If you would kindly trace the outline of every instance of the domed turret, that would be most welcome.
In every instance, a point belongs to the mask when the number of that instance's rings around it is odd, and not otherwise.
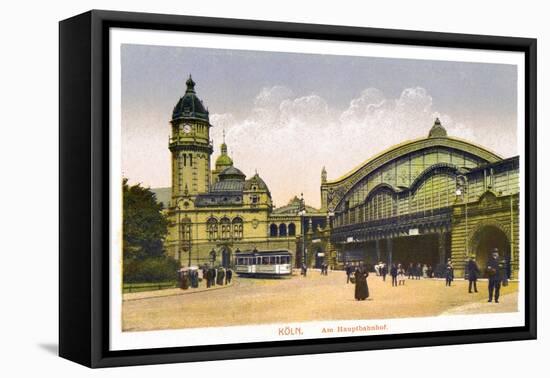
[[[438,117],[436,119],[429,133],[429,137],[432,138],[443,137],[447,137],[447,132],[445,128],[442,125]]]
[[[184,96],[180,98],[173,110],[172,120],[183,119],[199,119],[209,121],[209,112],[204,106],[202,102],[196,95],[194,87],[195,87],[195,83],[190,75],[186,83],[187,88]]]
[[[233,166],[233,162],[230,156],[228,155],[227,146],[225,142],[225,129],[223,132],[223,142],[220,147],[221,151],[221,152],[220,156],[216,159],[215,167],[217,172],[220,172],[227,168],[231,166]]]
[[[255,175],[246,181],[244,186],[244,190],[251,191],[265,191],[269,193],[269,189],[266,184],[264,180],[257,174],[259,173],[255,173]]]

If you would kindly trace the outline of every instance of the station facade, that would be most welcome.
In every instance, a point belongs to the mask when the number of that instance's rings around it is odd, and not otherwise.
[[[338,266],[348,261],[362,260],[372,264],[381,261],[388,262],[429,264],[435,267],[451,259],[458,277],[463,276],[465,264],[470,256],[474,257],[483,272],[490,252],[497,248],[501,256],[509,261],[512,276],[517,276],[519,249],[519,157],[505,159],[476,144],[449,136],[438,118],[426,138],[409,141],[393,147],[369,159],[358,168],[336,180],[323,182],[321,186],[322,209],[332,216],[332,226],[330,232],[331,251],[328,255],[332,265]]]

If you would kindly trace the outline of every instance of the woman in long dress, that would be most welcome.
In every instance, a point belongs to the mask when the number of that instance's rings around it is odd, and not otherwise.
[[[369,297],[369,292],[367,283],[368,271],[364,266],[362,262],[360,264],[355,271],[355,299],[359,301],[364,300]]]

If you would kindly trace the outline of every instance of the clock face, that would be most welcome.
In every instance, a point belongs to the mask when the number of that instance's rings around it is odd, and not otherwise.
[[[189,134],[191,131],[191,125],[189,124],[184,124],[183,129],[184,133]]]

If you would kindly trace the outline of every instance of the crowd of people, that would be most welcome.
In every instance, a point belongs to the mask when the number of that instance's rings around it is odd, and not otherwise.
[[[389,273],[392,287],[404,286],[407,278],[411,280],[419,280],[423,278],[445,278],[445,287],[450,287],[454,279],[454,268],[452,262],[449,258],[445,264],[440,264],[435,271],[430,264],[414,263],[409,263],[407,267],[400,263],[393,263],[390,267],[382,261],[372,267],[374,271],[384,282]],[[228,268],[205,265],[201,267],[182,267],[178,272],[178,287],[184,290],[191,288],[198,288],[201,282],[205,282],[206,288],[231,284],[233,271]],[[488,279],[488,302],[499,302],[501,286],[507,286],[510,275],[510,269],[509,262],[499,257],[498,249],[495,248],[492,252],[485,269]],[[367,280],[369,270],[362,260],[355,265],[347,262],[344,267],[346,275],[346,283],[355,284],[355,299],[361,301],[369,298],[369,290]],[[465,266],[465,277],[469,280],[468,293],[478,292],[477,283],[478,279],[481,275],[481,271],[472,255]],[[329,265],[323,262],[320,266],[320,275],[328,276]],[[301,265],[301,275],[307,277],[308,268],[306,264]]]
[[[450,287],[455,278],[452,260],[448,259],[446,263],[438,267],[438,271],[436,274],[431,265],[419,263],[409,263],[406,269],[402,263],[392,263],[389,269],[387,264],[383,262],[374,265],[373,269],[377,276],[381,277],[383,281],[386,281],[386,275],[390,274],[392,287],[405,286],[406,277],[411,280],[419,280],[422,278],[445,278],[445,287]],[[488,280],[488,302],[499,302],[500,292],[501,286],[507,286],[510,275],[510,265],[508,261],[499,257],[498,249],[495,248],[492,252],[485,270]],[[369,274],[369,270],[362,260],[356,265],[347,262],[344,267],[346,275],[346,283],[350,283],[355,284],[355,299],[359,301],[364,300],[369,297],[369,291],[367,281]],[[477,285],[477,280],[481,275],[481,271],[476,262],[474,256],[471,256],[465,267],[465,277],[469,280],[468,289],[469,293],[478,292]]]
[[[200,284],[204,282],[205,287],[208,288],[218,285],[219,286],[227,285],[231,283],[233,275],[233,271],[228,268],[205,265],[201,267],[183,267],[177,271],[177,277],[178,287],[183,290],[186,290],[190,288],[199,288]]]

